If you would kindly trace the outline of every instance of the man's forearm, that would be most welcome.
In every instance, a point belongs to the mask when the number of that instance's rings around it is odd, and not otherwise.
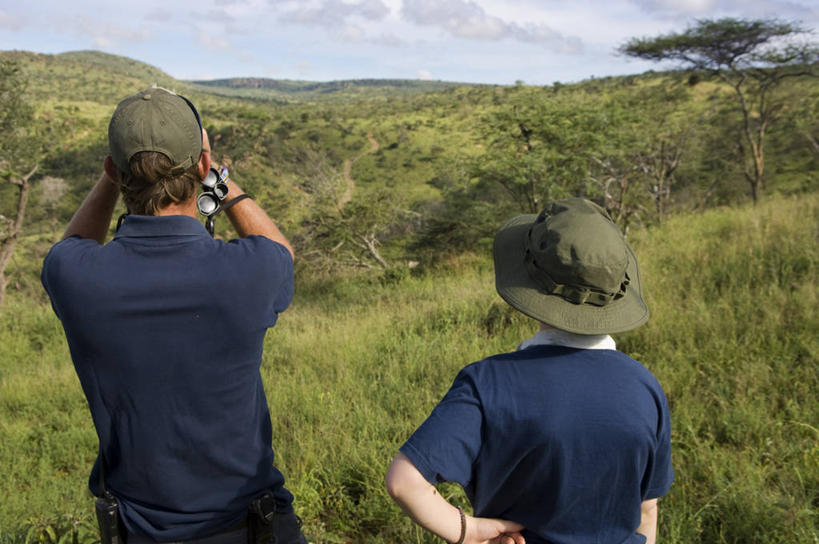
[[[100,178],[75,213],[69,223],[63,236],[64,239],[74,235],[104,243],[110,224],[111,219],[119,194],[119,188],[115,181],[110,178],[104,171]]]
[[[241,238],[250,235],[260,235],[268,238],[283,245],[293,255],[293,250],[289,242],[264,210],[252,199],[246,198],[227,209],[225,213]],[[229,191],[227,196],[226,203],[245,193],[232,179],[229,183]]]

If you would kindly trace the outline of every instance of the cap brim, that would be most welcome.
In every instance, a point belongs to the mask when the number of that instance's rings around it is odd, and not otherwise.
[[[642,296],[641,280],[636,256],[628,243],[629,262],[626,268],[630,282],[623,297],[603,306],[596,306],[588,304],[574,304],[557,295],[546,294],[534,279],[529,276],[524,258],[527,232],[538,216],[532,214],[515,217],[504,224],[496,234],[493,248],[496,288],[498,293],[506,302],[519,311],[550,326],[578,334],[610,334],[628,331],[639,327],[648,320],[649,312]]]

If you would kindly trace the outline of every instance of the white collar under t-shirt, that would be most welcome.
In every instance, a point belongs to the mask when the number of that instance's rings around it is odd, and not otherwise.
[[[524,341],[518,346],[517,350],[521,350],[536,345],[554,345],[582,349],[603,349],[616,350],[615,342],[612,337],[608,335],[581,335],[558,329],[545,329],[539,331],[532,337]]]

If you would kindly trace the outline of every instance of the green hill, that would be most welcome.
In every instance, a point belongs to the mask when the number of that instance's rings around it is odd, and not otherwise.
[[[169,88],[188,88],[185,84],[176,80],[158,69],[147,64],[123,57],[95,51],[80,51],[53,55],[13,51],[0,51],[0,57],[20,62],[29,78],[29,90],[35,103],[58,102],[68,103],[82,101],[86,101],[104,104],[114,104],[122,97],[138,89],[154,83]]]
[[[144,81],[154,81],[158,84],[176,83],[175,79],[157,68],[142,62],[124,57],[92,50],[61,53],[55,56],[59,59],[66,60],[88,66],[100,67],[114,73]]]

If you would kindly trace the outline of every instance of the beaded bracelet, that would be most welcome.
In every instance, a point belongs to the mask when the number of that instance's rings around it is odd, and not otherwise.
[[[462,507],[459,506],[458,508],[460,519],[461,530],[460,537],[456,544],[463,544],[465,540],[466,532],[466,518],[464,513]]]

